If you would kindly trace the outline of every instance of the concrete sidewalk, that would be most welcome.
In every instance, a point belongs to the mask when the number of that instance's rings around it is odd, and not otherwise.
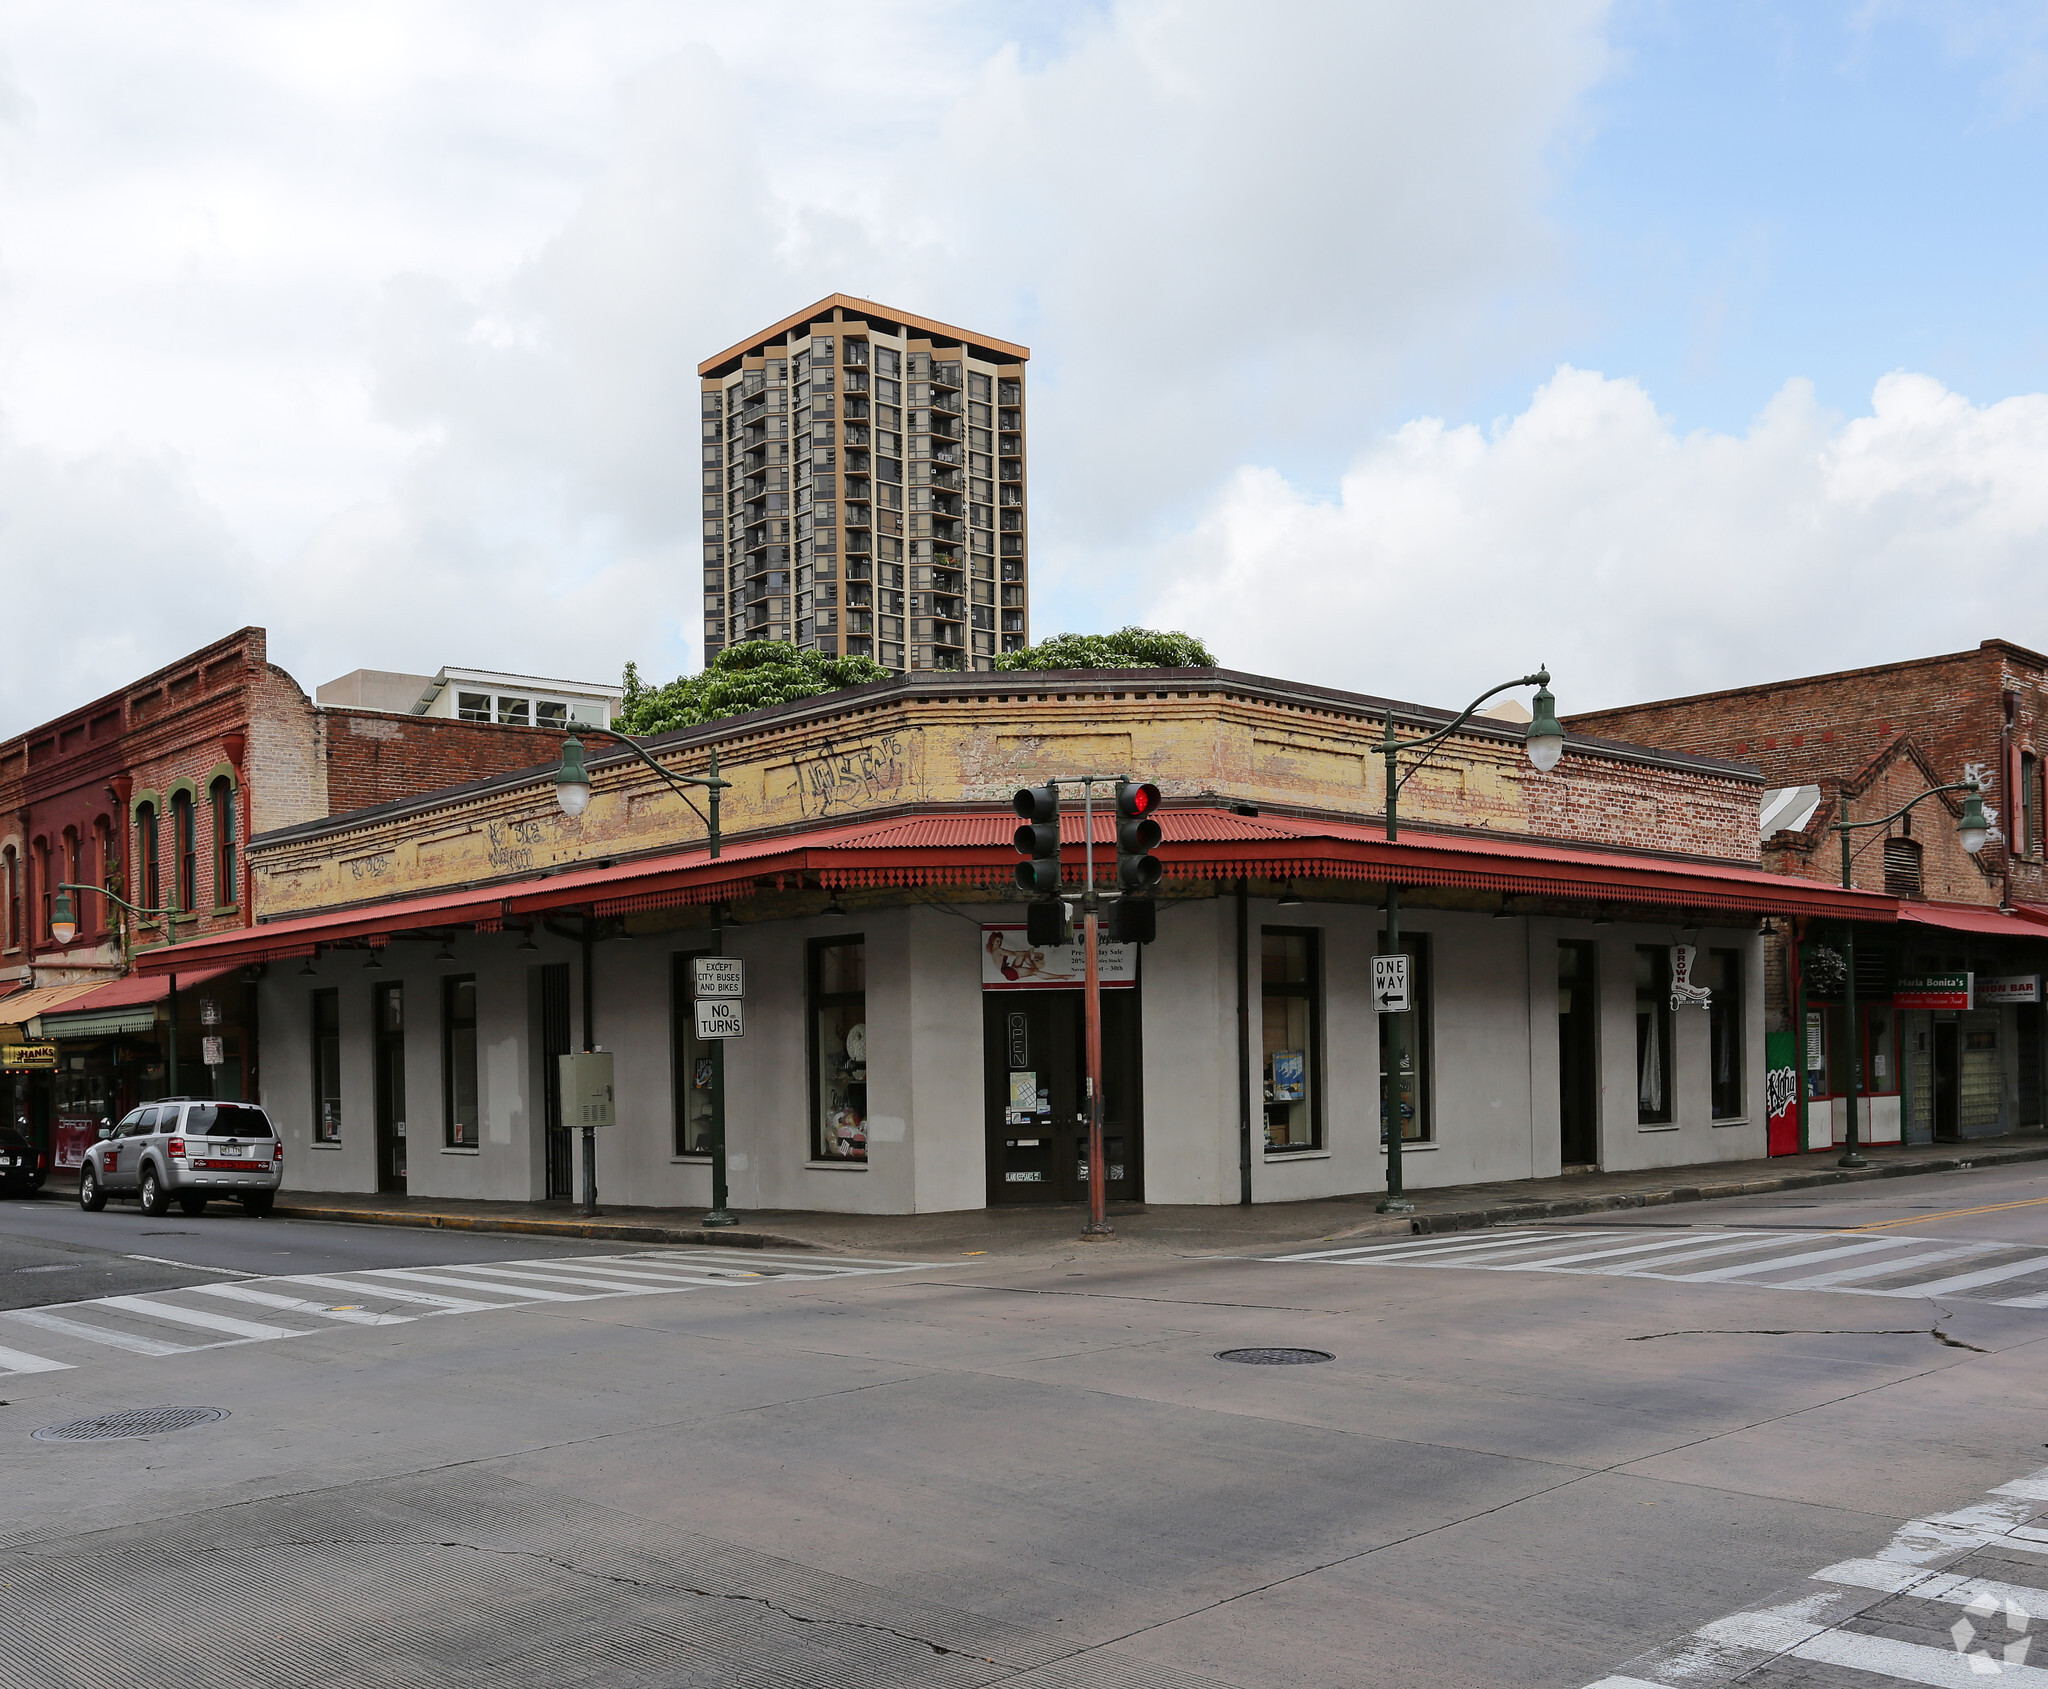
[[[1130,1253],[1178,1255],[1243,1252],[1298,1243],[1460,1230],[1494,1224],[1699,1201],[1974,1167],[2048,1160],[2048,1131],[2040,1129],[1958,1144],[1883,1147],[1866,1150],[1871,1166],[1859,1172],[1837,1168],[1836,1153],[1411,1191],[1417,1212],[1405,1218],[1374,1213],[1377,1195],[1250,1206],[1110,1205],[1117,1241],[1088,1247]],[[597,1219],[584,1219],[572,1203],[505,1203],[399,1196],[283,1191],[274,1211],[279,1216],[356,1223],[459,1229],[655,1244],[672,1243],[775,1250],[814,1249],[850,1256],[923,1259],[1050,1254],[1074,1249],[1085,1210],[1075,1205],[1037,1205],[912,1215],[867,1215],[795,1211],[745,1211],[734,1229],[705,1229],[701,1210],[605,1207]]]

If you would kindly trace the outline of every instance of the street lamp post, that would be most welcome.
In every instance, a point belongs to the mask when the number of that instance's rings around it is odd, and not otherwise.
[[[1556,768],[1564,749],[1564,731],[1557,719],[1548,670],[1539,671],[1496,686],[1476,699],[1448,725],[1433,733],[1409,740],[1397,739],[1392,709],[1386,715],[1381,750],[1385,763],[1386,835],[1389,844],[1398,840],[1398,800],[1401,787],[1426,761],[1435,748],[1457,731],[1485,702],[1503,692],[1527,685],[1537,686],[1532,717],[1525,731],[1525,750],[1533,767],[1545,774]],[[1387,1157],[1387,1186],[1378,1213],[1412,1213],[1413,1205],[1405,1196],[1403,1180],[1402,1064],[1405,1057],[1405,1026],[1400,1012],[1385,1016],[1386,1080],[1383,1087],[1382,1125]],[[1387,955],[1400,957],[1400,888],[1390,876],[1385,895]],[[1397,768],[1401,753],[1429,747],[1404,776]]]
[[[716,860],[721,852],[721,794],[731,784],[720,777],[716,745],[711,746],[706,776],[678,775],[653,758],[632,738],[608,728],[585,726],[580,731],[595,732],[624,746],[673,787],[706,826],[709,856]],[[701,1224],[710,1227],[734,1226],[738,1218],[728,1210],[728,1168],[723,1070],[724,1039],[712,1039],[712,1203]],[[580,738],[572,735],[564,741],[562,762],[554,778],[560,812],[573,818],[584,814],[592,791]],[[710,955],[723,954],[723,905],[715,909]],[[708,815],[689,793],[692,786],[708,790]],[[586,1133],[586,1187],[590,1182],[591,1134]],[[590,1023],[590,1012],[586,1002],[586,1029]],[[586,1034],[586,1050],[592,1041]]]
[[[1958,843],[1974,857],[1989,839],[1990,825],[1982,806],[1980,785],[1975,779],[1926,789],[1886,817],[1858,822],[1849,819],[1846,790],[1841,797],[1841,819],[1832,825],[1841,838],[1841,885],[1852,890],[1851,831],[1864,828],[1886,826],[1903,816],[1927,797],[1958,791],[1967,793],[1957,828]],[[1844,1153],[1837,1163],[1842,1168],[1860,1168],[1869,1164],[1860,1153],[1858,1113],[1862,1085],[1863,1047],[1857,1020],[1855,924],[1845,921],[1845,1011],[1850,1049],[1847,1063],[1849,1074],[1848,1114]]]
[[[175,946],[177,939],[176,924],[179,914],[174,892],[167,906],[161,909],[144,909],[132,904],[106,888],[61,881],[57,886],[50,931],[58,944],[69,946],[80,931],[75,907],[69,894],[74,891],[96,893],[135,916],[143,918],[161,917],[165,920],[166,946]],[[167,974],[167,1006],[166,1095],[178,1095],[177,1072],[176,972]],[[123,946],[133,953],[132,935]]]

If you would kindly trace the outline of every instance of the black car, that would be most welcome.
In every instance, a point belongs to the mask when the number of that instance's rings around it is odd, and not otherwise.
[[[30,1140],[15,1128],[0,1125],[0,1191],[10,1196],[31,1196],[44,1183],[47,1171],[46,1157],[37,1151]]]

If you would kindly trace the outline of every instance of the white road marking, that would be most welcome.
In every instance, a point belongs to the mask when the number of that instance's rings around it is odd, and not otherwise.
[[[306,1300],[249,1288],[243,1285],[207,1284],[189,1287],[191,1291],[227,1298],[283,1311],[304,1313],[332,1321],[364,1325],[385,1325],[411,1322],[419,1316],[377,1313],[351,1308],[335,1308]]]
[[[128,1254],[123,1258],[144,1262],[171,1266],[190,1271],[218,1273],[234,1277],[257,1277],[262,1275],[251,1274],[239,1269],[230,1269],[140,1254]]]
[[[2048,1269],[2048,1254],[2001,1266],[1872,1293],[1896,1297],[1922,1297],[1943,1295],[2013,1278]]]
[[[1734,1279],[1786,1267],[1807,1265],[1813,1262],[1869,1253],[1880,1250],[1897,1250],[1905,1240],[1886,1238],[1826,1248],[1765,1261],[1718,1268],[1694,1274],[1679,1275],[1679,1282],[1703,1282]]]
[[[665,1287],[631,1280],[591,1276],[588,1272],[572,1273],[487,1266],[469,1265],[462,1268],[465,1273],[486,1277],[490,1280],[529,1280],[538,1282],[583,1285],[623,1295],[662,1294]],[[503,1287],[509,1290],[524,1290],[526,1285],[513,1282]]]
[[[193,1346],[168,1343],[70,1320],[39,1310],[11,1310],[9,1317],[48,1331],[148,1356],[162,1356],[195,1352]]]
[[[360,1276],[374,1278],[380,1281],[395,1280],[411,1283],[437,1284],[454,1288],[505,1294],[527,1300],[573,1302],[594,1299],[589,1295],[493,1283],[416,1269],[382,1268],[359,1270]]]
[[[0,1346],[0,1372],[11,1374],[21,1374],[73,1369],[70,1363],[50,1360],[40,1356]]]
[[[2017,1689],[2048,1689],[2048,1669],[2004,1659],[2003,1645],[2021,1633],[1985,1621],[1950,1648],[1899,1640],[1844,1626],[1869,1620],[1878,1604],[1859,1592],[1938,1602],[1964,1610],[2033,1613],[2048,1590],[1956,1573],[1949,1569],[1986,1545],[2015,1546],[2014,1538],[2048,1540],[2048,1532],[2028,1524],[2048,1502],[2048,1467],[1997,1487],[1984,1502],[1903,1524],[1879,1555],[1837,1562],[1813,1574],[1812,1581],[1831,1587],[1716,1620],[1629,1663],[1629,1671],[1599,1679],[1587,1689],[1666,1689],[1683,1683],[1701,1689],[1748,1680],[1761,1668],[1786,1659],[1830,1665],[1870,1675],[1872,1682],[1958,1689],[1994,1678]]]
[[[1546,1257],[1538,1264],[1549,1271],[1582,1262],[1687,1249],[1701,1241],[1697,1233],[1690,1235],[1671,1236],[1649,1242],[1560,1256]],[[1769,1246],[1782,1240],[1770,1234],[1747,1234],[1747,1241],[1729,1243],[1714,1252],[1722,1253]],[[1693,1252],[1675,1255],[1665,1254],[1650,1262],[1630,1263],[1630,1271],[1636,1266],[1657,1266],[1695,1258]]]
[[[1396,1257],[1426,1251],[1441,1251],[1479,1247],[1496,1248],[1535,1243],[1576,1242],[1579,1236],[1613,1235],[1600,1233],[1570,1234],[1525,1231],[1512,1233],[1491,1232],[1409,1239],[1394,1243],[1379,1243],[1349,1246],[1328,1250],[1299,1253],[1270,1258],[1275,1261],[1292,1262],[1342,1259],[1352,1264],[1363,1258],[1379,1259]]]
[[[1798,1289],[1825,1288],[1866,1278],[1913,1270],[1952,1259],[1985,1252],[2002,1246],[1987,1244],[1966,1244],[1901,1259],[1892,1258],[1806,1276],[1783,1283],[1777,1288]]]
[[[138,1295],[118,1295],[100,1299],[96,1305],[109,1307],[147,1318],[154,1318],[251,1340],[273,1340],[298,1334],[289,1328],[258,1323],[188,1308]]]
[[[340,1290],[360,1297],[379,1297],[403,1302],[430,1306],[449,1313],[490,1311],[519,1304],[489,1303],[381,1284],[365,1284],[337,1276],[306,1274],[281,1277],[274,1282]]]

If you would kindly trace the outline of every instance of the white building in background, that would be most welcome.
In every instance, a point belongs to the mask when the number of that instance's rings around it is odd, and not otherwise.
[[[623,688],[596,683],[445,666],[432,676],[362,668],[319,686],[316,702],[406,714],[508,725],[566,729],[575,726],[610,726],[623,701]]]

